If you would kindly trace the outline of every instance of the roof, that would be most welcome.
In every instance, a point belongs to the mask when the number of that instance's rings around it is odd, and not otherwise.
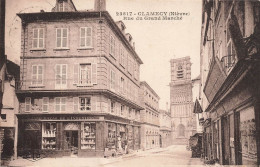
[[[115,31],[118,36],[124,43],[127,47],[133,54],[139,63],[139,64],[143,64],[143,62],[134,49],[128,41],[125,36],[117,25],[116,23],[111,16],[107,11],[97,12],[99,11],[80,11],[78,12],[46,12],[40,13],[42,12],[34,13],[21,13],[17,14],[24,22],[28,22],[43,21],[48,21],[66,19],[85,18],[105,18],[105,19],[111,27],[112,30]]]
[[[146,81],[142,81],[141,80],[140,85],[144,85],[147,89],[148,88],[159,100],[160,98],[158,95],[150,86]]]
[[[187,57],[175,58],[170,60],[171,62],[175,61],[173,62],[177,61],[190,60],[190,56],[185,56]]]
[[[9,75],[14,76],[17,80],[19,78],[20,74],[20,69],[19,65],[18,65],[13,62],[9,60],[7,60],[6,65],[6,74]]]

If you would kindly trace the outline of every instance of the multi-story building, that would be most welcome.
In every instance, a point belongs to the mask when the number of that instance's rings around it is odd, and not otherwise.
[[[3,133],[1,149],[2,153],[1,158],[8,161],[16,156],[17,152],[16,147],[17,149],[17,120],[16,116],[19,104],[15,92],[15,86],[16,80],[19,80],[19,66],[11,61],[7,60],[6,59],[5,67],[3,84],[2,87],[4,91],[3,92],[2,106],[1,109],[0,128]],[[2,165],[6,165],[7,164],[0,164]],[[2,163],[6,162],[2,161]]]
[[[139,74],[141,60],[135,51],[131,34],[125,34],[125,26],[122,21],[116,23],[105,9],[105,0],[96,0],[94,10],[88,11],[78,11],[71,0],[57,0],[52,12],[22,13],[17,14],[22,19],[21,52],[21,64],[20,85],[16,92],[18,96],[20,105],[18,114],[19,128],[18,145],[21,155],[29,157],[34,153],[49,156],[64,156],[68,155],[89,156],[107,156],[119,152],[123,153],[126,148],[135,150],[140,148],[140,110],[142,109],[138,95],[140,87]]]
[[[260,116],[259,111],[260,105],[259,90],[260,81],[259,74],[260,66],[259,62],[260,44],[259,34],[260,30],[260,1],[255,1],[243,0],[239,1],[231,0],[203,0],[202,28],[201,33],[201,94],[201,103],[204,113],[204,155],[206,160],[218,162],[223,165],[260,165],[260,134]]]
[[[171,145],[171,138],[172,140],[171,135],[171,114],[169,110],[160,110],[159,118],[160,126],[160,147],[166,147],[170,145]]]
[[[141,119],[141,148],[145,150],[146,149],[156,148],[159,147],[159,132],[160,128],[159,121],[159,99],[160,99],[156,92],[144,81],[141,82],[140,100],[144,109],[145,110],[141,110],[140,121]]]
[[[171,71],[170,94],[170,103],[172,122],[172,140],[173,144],[187,144],[188,142],[189,137],[196,131],[195,127],[193,110],[192,91],[191,70],[191,66],[190,57],[184,57],[182,58],[172,59],[171,62]]]

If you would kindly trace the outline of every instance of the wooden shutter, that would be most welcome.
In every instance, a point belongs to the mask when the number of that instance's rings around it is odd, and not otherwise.
[[[37,67],[38,66],[34,65],[32,67],[32,84],[37,84]]]
[[[111,99],[108,99],[108,103],[107,108],[108,106],[107,112],[110,113],[111,113]]]
[[[78,112],[79,104],[79,98],[77,97],[73,97],[74,108],[74,112]]]
[[[39,40],[38,38],[39,42],[38,47],[41,48],[45,47],[44,46],[44,29],[42,28],[40,29],[39,30]]]
[[[56,46],[57,48],[61,47],[61,29],[59,28],[57,29],[56,30]]]
[[[33,40],[32,44],[33,46],[31,47],[36,48],[37,48],[38,40],[38,29],[33,29]]]
[[[86,46],[89,47],[92,45],[92,28],[91,27],[87,27],[86,30]]]
[[[96,99],[93,95],[91,98],[91,111],[96,111],[97,110],[96,107]],[[100,108],[102,111],[101,105]]]
[[[97,84],[97,64],[96,63],[93,63],[91,64],[92,68],[92,84]]]
[[[79,64],[74,64],[74,82],[73,80],[74,84],[78,84],[78,80],[79,74],[78,76],[79,70]]]

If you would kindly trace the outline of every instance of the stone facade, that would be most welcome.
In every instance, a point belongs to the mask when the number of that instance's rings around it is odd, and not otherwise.
[[[159,122],[159,97],[153,89],[144,81],[142,81],[141,84],[140,98],[142,105],[144,108],[144,110],[141,110],[141,118],[140,116],[141,122],[141,148],[145,150],[146,149],[156,148],[159,147],[159,141],[160,143],[159,136],[159,129],[160,131]]]
[[[191,68],[191,66],[190,57],[183,57],[185,58],[173,59],[171,61],[171,72],[170,95],[170,103],[172,122],[172,134],[173,144],[187,144],[189,137],[193,134],[195,130],[194,121],[194,115],[192,111],[193,107],[192,94]]]
[[[204,0],[203,3],[201,47],[201,53],[200,57],[201,63],[201,86],[200,90],[201,104],[203,111],[204,120],[203,125],[203,148],[205,161],[210,163],[214,162],[223,165],[251,165],[255,166],[260,164],[260,137],[259,133],[260,125],[259,104],[260,99],[259,94],[259,87],[260,83],[259,72],[259,66],[260,41],[259,37],[260,27],[260,5],[259,1],[255,1],[241,0],[243,1],[228,0],[218,1],[220,0],[208,1]]]
[[[164,110],[160,110],[160,117],[159,115],[160,121],[160,147],[165,147],[170,146],[172,142],[171,139],[172,141],[171,132],[171,115],[170,111]]]
[[[140,66],[142,62],[132,46],[132,39],[125,33],[122,24],[115,23],[107,11],[77,11],[72,1],[57,1],[56,5],[52,12],[30,13],[17,14],[23,22],[21,39],[22,43],[20,82],[16,92],[19,98],[19,139],[20,155],[31,157],[31,149],[47,153],[55,151],[49,156],[60,156],[74,154],[80,156],[108,156],[116,153],[122,153],[130,149],[140,149],[140,110],[142,109],[139,97],[140,82],[139,77]]]

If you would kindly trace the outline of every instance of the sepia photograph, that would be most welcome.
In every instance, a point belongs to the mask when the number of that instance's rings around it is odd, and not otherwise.
[[[165,167],[190,166],[230,166],[260,166],[260,0],[0,0],[0,166],[22,167],[26,166],[49,167]]]

